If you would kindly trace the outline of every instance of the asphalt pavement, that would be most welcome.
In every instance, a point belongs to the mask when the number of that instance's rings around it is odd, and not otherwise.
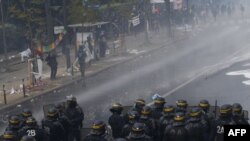
[[[199,32],[194,36],[190,34],[190,38],[187,40],[183,40],[170,45],[166,45],[159,49],[152,52],[140,55],[131,60],[110,68],[87,79],[87,88],[85,89],[81,88],[77,83],[58,91],[55,91],[47,95],[44,95],[23,103],[18,107],[11,109],[11,111],[2,111],[2,113],[9,112],[9,114],[17,113],[23,108],[29,108],[34,112],[34,116],[40,121],[43,117],[42,106],[46,104],[56,103],[56,102],[65,100],[66,96],[71,94],[77,97],[78,102],[85,112],[86,118],[84,122],[84,126],[88,126],[95,119],[101,119],[107,122],[107,119],[110,114],[108,109],[113,102],[119,102],[125,105],[132,105],[134,100],[137,98],[142,98],[149,102],[151,101],[151,96],[157,93],[163,95],[174,90],[167,98],[168,103],[174,103],[177,98],[186,99],[192,103],[196,102],[202,98],[207,98],[212,101],[217,94],[211,95],[210,93],[210,89],[206,89],[207,93],[193,93],[192,90],[197,90],[199,85],[203,83],[196,81],[205,76],[206,82],[216,76],[215,74],[221,70],[225,64],[227,68],[230,63],[234,63],[242,60],[234,58],[241,56],[248,56],[247,52],[249,44],[249,32],[245,29],[249,26],[245,24],[241,25],[229,25],[222,27],[211,27]],[[224,102],[230,95],[221,91],[218,101]],[[246,98],[244,96],[236,95],[238,100]],[[211,85],[219,86],[221,84],[213,81]],[[184,90],[191,85],[188,91]],[[3,130],[5,126],[1,126]]]
[[[220,106],[224,104],[229,104],[238,103],[242,104],[243,108],[248,111],[250,110],[250,103],[249,105],[250,95],[249,93],[250,89],[250,84],[248,83],[250,78],[250,66],[249,64],[250,60],[247,60],[234,64],[228,68],[223,69],[209,76],[210,77],[204,76],[200,77],[192,82],[183,87],[168,95],[167,100],[168,101],[175,101],[178,99],[187,99],[191,106],[192,105],[196,105],[199,101],[201,99],[206,99],[210,101],[211,105],[215,105],[215,101],[217,101],[218,106]],[[170,103],[173,104],[175,103]]]

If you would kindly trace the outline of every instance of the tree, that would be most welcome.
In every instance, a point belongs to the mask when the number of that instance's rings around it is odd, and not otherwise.
[[[69,15],[69,21],[71,24],[75,23],[92,22],[96,22],[98,19],[98,5],[100,5],[100,1],[99,0],[95,0],[87,1],[83,2],[82,0],[71,0],[69,3],[68,11]]]
[[[12,0],[12,3],[11,3],[9,8],[8,8],[10,15],[10,19],[12,23],[13,24],[17,26],[18,31],[22,33],[21,34],[25,36],[30,45],[31,48],[34,40],[42,41],[46,40],[44,36],[46,32],[46,21],[45,16],[46,18],[45,9],[45,0]]]

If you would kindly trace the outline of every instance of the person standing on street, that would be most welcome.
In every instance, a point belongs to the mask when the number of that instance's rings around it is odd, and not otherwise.
[[[69,120],[70,124],[68,136],[68,141],[73,141],[73,140],[77,141],[81,141],[81,135],[80,131],[82,127],[82,123],[84,119],[84,114],[81,107],[78,104],[75,97],[73,96],[69,96],[67,102],[67,107],[65,111],[65,115]]]
[[[51,73],[50,78],[52,80],[56,79],[57,69],[57,65],[58,65],[56,57],[56,53],[55,50],[53,50],[50,52],[49,53],[45,60],[51,69]]]
[[[107,43],[106,38],[104,34],[105,33],[101,33],[101,35],[99,41],[100,53],[100,57],[105,57],[107,47]]]
[[[220,106],[220,114],[218,120],[217,118],[213,124],[212,129],[212,130],[210,138],[210,140],[220,141],[224,141],[224,125],[236,125],[235,121],[233,120],[232,113],[232,106],[228,104],[227,104]]]
[[[86,86],[85,81],[85,65],[86,67],[85,62],[87,56],[86,52],[84,50],[84,45],[81,45],[79,48],[77,53],[79,65],[80,65],[80,69],[82,81],[83,88],[84,87]]]
[[[110,110],[112,113],[113,114],[109,117],[109,121],[108,121],[110,126],[111,126],[113,138],[121,138],[122,136],[122,131],[124,124],[125,126],[125,121],[123,117],[122,115],[121,117],[121,114],[123,110],[123,106],[119,103],[114,103],[110,109]]]

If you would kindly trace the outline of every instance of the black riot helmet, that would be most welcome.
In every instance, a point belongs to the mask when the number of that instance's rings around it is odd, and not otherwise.
[[[15,137],[16,139],[15,134],[13,131],[12,131],[5,131],[3,135],[3,141],[15,141]]]
[[[188,104],[186,100],[177,100],[176,103],[177,108],[176,106],[176,112],[182,112],[186,113],[187,108]]]
[[[48,110],[47,117],[47,118],[52,119],[57,119],[59,117],[58,110],[55,108],[51,108]]]
[[[58,112],[62,113],[60,112],[64,112],[65,108],[65,106],[61,101],[59,104],[58,102],[55,106],[55,107],[58,111]]]
[[[141,109],[145,106],[145,100],[141,99],[136,99],[135,102],[135,107]]]
[[[164,98],[162,97],[158,97],[154,99],[154,104],[155,106],[160,108],[164,106],[165,102],[166,103]]]
[[[228,104],[224,104],[226,105],[222,105],[220,108],[220,116],[225,117],[230,117],[232,114],[232,106]]]
[[[233,115],[240,116],[241,116],[243,112],[243,108],[242,108],[241,104],[237,103],[234,103],[232,107],[232,109]]]
[[[143,135],[145,132],[145,125],[142,123],[136,123],[132,126],[131,133],[136,136],[139,135]]]
[[[106,130],[106,125],[103,121],[98,120],[94,121],[94,122],[91,127],[92,131],[91,129],[91,133],[97,135],[101,135],[105,134]]]
[[[123,106],[119,103],[113,103],[111,109],[110,107],[110,111],[113,113],[116,113],[121,114],[122,110],[123,110]]]
[[[77,105],[76,97],[75,97],[71,95],[72,96],[68,96],[67,99],[67,103],[69,108],[75,108]]]
[[[27,109],[23,109],[21,115],[23,116],[21,117],[27,118],[32,116],[32,114],[31,110]]]
[[[139,113],[136,111],[129,111],[128,114],[128,119],[130,123],[133,123],[139,119]]]
[[[23,136],[21,139],[21,141],[36,141],[36,139],[34,137],[30,136]]]
[[[173,116],[175,112],[175,107],[171,105],[168,105],[164,107],[163,110],[162,114],[165,116]]]
[[[210,105],[208,101],[204,99],[200,101],[198,106],[201,108],[202,108],[202,110],[206,111],[204,112],[208,112],[208,111],[210,107]]]
[[[185,120],[185,114],[181,112],[179,112],[175,114],[174,119],[175,122],[184,122]]]
[[[28,117],[25,122],[25,124],[29,127],[33,127],[37,126],[37,122],[35,118],[33,117]]]
[[[146,119],[150,117],[152,113],[152,111],[151,107],[147,106],[145,106],[142,108],[141,115],[141,119]]]
[[[200,118],[201,114],[202,114],[201,109],[202,108],[196,107],[195,107],[191,109],[189,115],[191,118]]]
[[[176,103],[177,108],[178,107],[187,108],[188,104],[186,100],[177,100]]]
[[[9,125],[13,127],[14,128],[20,128],[20,126],[21,122],[19,117],[17,116],[11,116],[9,120]]]

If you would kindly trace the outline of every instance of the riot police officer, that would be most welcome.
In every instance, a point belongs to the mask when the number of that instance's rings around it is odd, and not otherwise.
[[[162,97],[158,97],[154,99],[154,105],[152,107],[152,118],[156,120],[159,120],[162,115],[163,107],[164,109],[164,104],[166,103],[164,98]]]
[[[69,98],[68,96],[67,105],[68,105],[65,111],[65,114],[69,120],[70,124],[68,136],[69,136],[68,140],[71,141],[75,139],[77,141],[81,141],[80,132],[81,127],[82,129],[82,122],[84,119],[84,114],[81,108],[81,107],[78,106],[76,99],[74,96],[70,96]]]
[[[6,129],[6,131],[13,131],[16,136],[19,129],[20,131],[21,126],[21,122],[19,117],[17,116],[11,116],[9,120],[9,123]]]
[[[59,115],[58,120],[62,125],[65,131],[66,140],[68,140],[68,135],[70,124],[69,119],[65,116],[64,109],[65,111],[64,107],[65,108],[63,104],[64,103],[59,103],[55,105],[55,107],[58,111],[58,117]]]
[[[159,121],[158,125],[159,129],[158,128],[159,140],[161,141],[163,137],[165,128],[169,125],[171,125],[173,122],[175,111],[175,110],[174,106],[170,105],[166,105],[168,106],[164,107],[162,114],[162,116]]]
[[[175,114],[174,121],[172,125],[168,125],[165,130],[164,133],[163,141],[188,141],[189,139],[188,132],[186,128],[185,127],[185,114],[180,112]]]
[[[242,106],[240,106],[242,105],[238,103],[234,103],[232,109],[233,107],[232,111],[233,109],[233,119],[236,123],[238,125],[249,125],[248,121],[245,119]]]
[[[136,98],[135,103],[132,109],[132,110],[137,111],[140,115],[141,113],[142,108],[145,106],[145,100],[141,99],[137,99]]]
[[[106,133],[106,124],[102,121],[94,121],[94,122],[91,127],[91,131],[90,131],[89,135],[87,135],[83,141],[108,141],[110,140],[106,137],[108,136]]]
[[[207,134],[207,124],[202,123],[201,114],[201,109],[197,107],[193,107],[195,108],[192,108],[189,114],[189,118],[190,117],[185,127],[186,127],[186,128],[188,132],[189,137],[189,141],[204,141],[207,139],[204,137],[208,137]]]
[[[26,125],[21,129],[18,131],[18,140],[20,140],[23,136],[27,135],[28,136],[33,136],[36,140],[37,141],[48,141],[49,139],[47,133],[37,125],[37,121],[34,119],[36,118],[30,117],[26,120]]]
[[[22,128],[25,124],[26,119],[27,121],[27,118],[32,117],[32,113],[31,110],[27,109],[23,109],[20,115],[21,124]]]
[[[21,140],[22,141],[36,141],[34,137],[30,136],[23,136]]]
[[[134,123],[138,122],[139,118],[139,115],[137,111],[129,111],[128,114],[128,123],[124,125],[122,131],[122,135],[123,137],[127,137],[129,134],[131,130],[133,125],[134,125]]]
[[[206,135],[210,136],[211,134],[211,132],[212,128],[211,130],[214,120],[215,122],[215,115],[212,110],[212,113],[210,110],[210,103],[206,100],[204,99],[200,101],[198,105],[202,110],[201,115],[202,120],[205,120],[207,123],[207,131],[205,132],[209,133]],[[208,138],[210,137],[206,137],[206,140],[210,139]]]
[[[128,137],[127,138],[128,141],[153,141],[151,137],[147,136],[145,133],[145,124],[141,123],[135,123],[133,126],[131,131]]]
[[[210,141],[211,140],[220,141],[224,141],[224,125],[234,125],[236,124],[232,118],[232,106],[228,104],[227,104],[220,106],[220,115],[218,119],[217,118],[213,126],[212,127],[212,132]]]
[[[144,123],[146,125],[145,129],[145,133],[149,136],[155,139],[157,139],[157,129],[155,120],[151,117],[152,111],[151,107],[147,106],[144,106],[141,112],[141,115],[139,121],[140,123]]]
[[[114,103],[110,109],[110,110],[112,113],[112,114],[109,118],[109,125],[110,125],[112,130],[112,134],[113,138],[118,138],[122,137],[122,131],[124,124],[125,126],[125,121],[123,117],[121,115],[123,108],[123,106],[119,103]]]
[[[187,110],[187,108],[188,104],[186,100],[177,100],[176,103],[176,113],[181,112],[185,114],[186,114]]]
[[[42,120],[42,128],[48,133],[50,140],[57,141],[65,141],[67,137],[66,135],[65,137],[65,131],[62,125],[58,120],[59,114],[58,116],[58,111],[54,108],[50,108],[48,111],[48,112],[45,119]]]
[[[1,141],[16,141],[16,134],[12,131],[5,131],[2,138],[4,139]]]

